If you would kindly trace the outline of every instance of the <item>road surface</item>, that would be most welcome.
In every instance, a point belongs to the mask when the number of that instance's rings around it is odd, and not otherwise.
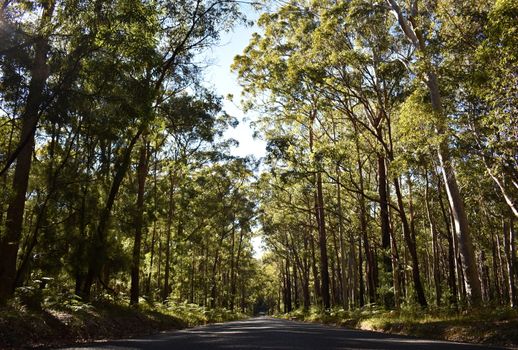
[[[156,335],[138,338],[96,343],[66,348],[63,349],[155,349],[185,350],[250,349],[276,349],[283,350],[306,349],[310,350],[365,349],[424,349],[428,350],[441,349],[465,350],[470,349],[488,349],[488,347],[440,341],[425,340],[409,337],[383,334],[374,332],[354,330],[342,328],[262,317],[240,321],[204,326],[188,329],[161,333]]]

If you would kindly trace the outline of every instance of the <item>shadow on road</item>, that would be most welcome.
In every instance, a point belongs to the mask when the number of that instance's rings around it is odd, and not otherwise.
[[[430,340],[424,340],[408,337],[334,327],[281,320],[265,317],[199,327],[178,331],[168,332],[149,337],[106,342],[66,348],[67,349],[192,349],[198,350],[213,349],[309,349],[313,350],[324,349],[328,350],[347,349],[423,349],[427,350],[444,349],[500,349],[474,345]]]

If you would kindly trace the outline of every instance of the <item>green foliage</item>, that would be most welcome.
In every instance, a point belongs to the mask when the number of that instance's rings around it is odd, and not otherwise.
[[[486,303],[512,303],[505,280],[513,285],[514,276],[506,277],[493,268],[506,265],[504,261],[497,261],[506,250],[509,261],[514,261],[512,250],[496,243],[507,224],[497,223],[496,218],[514,221],[507,215],[493,211],[517,196],[511,181],[516,177],[515,77],[515,41],[516,5],[507,1],[445,1],[431,5],[417,0],[414,6],[397,0],[390,13],[385,5],[372,1],[284,3],[260,17],[261,33],[253,36],[243,54],[236,57],[233,66],[243,87],[246,106],[259,112],[258,129],[267,142],[266,172],[260,176],[259,221],[277,269],[278,311],[299,307],[303,299],[320,306],[320,281],[323,263],[329,264],[332,275],[335,307],[358,308],[366,304],[395,305],[396,309],[416,307],[416,293],[421,305],[447,305],[453,309],[469,307],[469,299],[462,290],[464,283],[456,273],[467,266],[466,256],[459,260],[455,245],[468,246],[471,226],[475,248],[470,259],[483,281],[483,298]],[[460,229],[451,223],[453,213],[469,218],[468,228]],[[388,190],[388,216],[381,210],[382,188]],[[320,194],[324,199],[325,224],[320,218]],[[381,249],[380,223],[385,233],[386,248]],[[323,178],[321,194],[318,185],[318,174]],[[461,192],[451,194],[452,182]],[[324,246],[328,253],[327,261],[321,256]],[[475,282],[480,277],[465,277]]]
[[[439,145],[446,136],[437,134],[435,126],[440,118],[433,110],[429,101],[427,92],[420,90],[415,90],[401,105],[395,119],[393,129],[395,143],[394,147],[397,155],[395,160],[391,164],[391,168],[398,174],[403,173],[410,165],[418,166],[429,160],[429,154],[439,147]]]
[[[108,2],[58,1],[6,2],[1,14],[0,48],[0,172],[0,249],[17,248],[9,258],[0,257],[0,272],[10,265],[17,307],[41,311],[47,308],[85,315],[99,314],[101,307],[122,307],[131,294],[135,312],[162,313],[186,325],[233,319],[242,313],[285,312],[286,317],[341,324],[369,323],[371,329],[455,319],[455,310],[468,309],[470,298],[465,292],[467,242],[474,242],[473,269],[482,282],[482,302],[500,307],[516,303],[515,244],[513,210],[517,174],[518,4],[509,0],[415,1],[415,8],[400,0],[399,20],[380,1],[287,1],[263,11],[257,23],[262,28],[232,65],[243,87],[246,110],[259,112],[256,131],[268,144],[264,163],[229,155],[234,141],[222,137],[238,121],[223,110],[222,98],[205,88],[198,58],[242,17],[239,2],[214,0],[167,2],[124,0]],[[35,147],[24,179],[14,171],[28,105],[36,95]],[[260,262],[253,257],[252,238],[261,235],[270,251]],[[4,238],[11,224],[6,213],[19,212],[22,232],[12,239]],[[15,184],[28,181],[28,187],[23,205],[15,201]],[[462,210],[472,229],[454,234]],[[46,77],[39,91],[31,81],[40,73]],[[334,304],[327,310],[321,310],[328,292]],[[417,307],[416,295],[421,291],[427,300]],[[44,57],[36,57],[42,46],[50,48]],[[330,287],[324,287],[324,276],[330,274]]]
[[[485,308],[472,310],[468,313],[462,313],[457,310],[439,309],[424,310],[417,307],[405,307],[398,311],[388,311],[369,307],[350,311],[334,308],[327,312],[317,308],[311,308],[307,313],[299,309],[288,314],[278,315],[282,318],[310,322],[315,322],[371,330],[445,340],[476,342],[495,344],[513,344],[517,338],[507,328],[516,322],[517,312],[511,308]]]
[[[0,325],[2,325],[2,337],[0,341],[0,347],[33,347],[39,345],[66,346],[75,341],[91,341],[157,333],[161,331],[201,325],[210,322],[220,322],[241,319],[246,315],[222,309],[218,309],[210,311],[197,305],[182,304],[142,303],[138,308],[129,306],[124,302],[107,302],[85,303],[76,296],[66,295],[52,295],[53,301],[44,303],[43,308],[39,310],[32,310],[18,303],[16,299],[10,301],[9,305],[0,308]]]
[[[200,53],[219,41],[220,31],[226,31],[243,18],[238,3],[231,1],[183,1],[176,4],[131,0],[106,3],[65,1],[47,2],[29,1],[23,16],[18,2],[8,2],[2,9],[2,40],[0,85],[1,131],[0,152],[3,167],[9,159],[15,160],[24,107],[29,94],[35,44],[26,38],[42,37],[49,49],[45,64],[49,74],[41,100],[33,162],[30,173],[27,200],[20,212],[27,217],[20,236],[15,285],[24,303],[37,307],[46,304],[46,293],[57,304],[61,299],[52,295],[78,294],[85,301],[107,300],[118,303],[127,299],[133,277],[129,273],[136,264],[140,281],[137,292],[149,302],[172,300],[199,304],[207,307],[252,309],[251,286],[256,267],[252,261],[251,232],[254,225],[255,205],[251,199],[254,163],[250,160],[229,156],[232,140],[223,140],[226,128],[236,126],[237,121],[222,110],[221,98],[202,86],[202,69],[196,63]],[[0,220],[2,245],[4,228],[9,225],[4,215],[11,206],[11,183],[17,176],[8,163],[1,179]],[[56,11],[48,11],[49,25],[38,25],[45,6]],[[43,275],[53,279],[41,288],[35,281]],[[226,318],[226,312],[217,311],[213,318]],[[140,247],[133,251],[139,231],[141,239]],[[223,267],[234,264],[231,275]],[[9,263],[0,259],[0,271]]]

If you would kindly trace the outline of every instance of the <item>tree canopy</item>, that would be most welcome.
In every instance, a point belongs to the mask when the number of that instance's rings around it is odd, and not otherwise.
[[[219,43],[220,36],[246,20],[241,2],[228,0],[92,0],[6,0],[0,10],[0,303],[37,294],[44,289],[64,298],[73,294],[85,301],[110,298],[137,305],[142,301],[170,303],[182,302],[245,312],[288,312],[312,307],[351,310],[376,305],[393,310],[406,306],[466,308],[488,305],[518,306],[515,232],[518,215],[518,5],[512,0],[373,1],[291,0],[259,4],[258,30],[243,52],[236,56],[232,68],[242,86],[244,111],[256,114],[256,133],[267,142],[267,155],[261,160],[230,155],[236,141],[223,137],[238,121],[224,110],[222,97],[206,86],[200,56]],[[260,235],[268,251],[261,259],[254,257],[252,238]]]

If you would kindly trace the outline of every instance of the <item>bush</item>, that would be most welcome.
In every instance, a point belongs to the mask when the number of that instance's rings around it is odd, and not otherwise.
[[[26,306],[28,309],[38,311],[42,310],[43,298],[43,290],[39,288],[31,286],[23,286],[25,287],[20,287],[16,289],[15,293],[15,297],[19,300],[20,304]]]

